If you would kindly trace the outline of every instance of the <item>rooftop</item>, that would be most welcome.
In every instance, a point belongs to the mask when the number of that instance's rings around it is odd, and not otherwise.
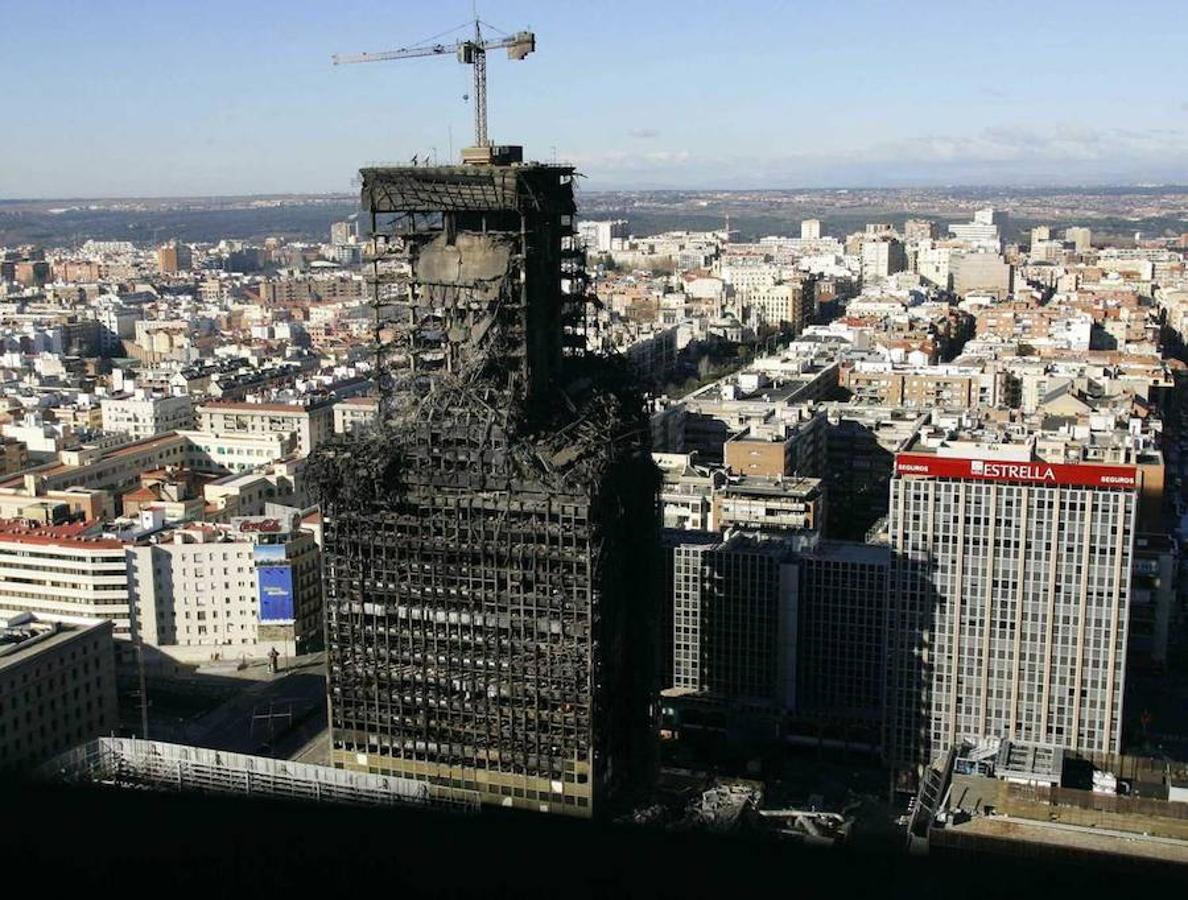
[[[725,494],[797,497],[810,497],[820,492],[822,483],[820,479],[797,476],[751,476],[732,477],[722,489]]]
[[[78,522],[61,525],[34,525],[23,519],[0,520],[0,542],[45,545],[83,545],[90,547],[109,549],[122,549],[124,545],[120,541],[92,535],[94,522]]]
[[[0,614],[0,671],[15,665],[48,648],[63,643],[92,628],[102,627],[102,623],[87,625],[78,625],[55,622],[42,622],[29,612]]]
[[[1148,859],[1188,863],[1188,841],[1139,833],[1026,819],[1012,816],[996,815],[992,816],[975,816],[966,821],[947,828],[956,834],[969,833],[1027,843],[1042,844],[1112,855],[1132,856]]]
[[[260,403],[214,400],[204,402],[197,407],[199,412],[208,411],[266,412],[285,413],[300,415],[306,415],[319,404],[313,403],[308,404],[295,402],[287,403]]]

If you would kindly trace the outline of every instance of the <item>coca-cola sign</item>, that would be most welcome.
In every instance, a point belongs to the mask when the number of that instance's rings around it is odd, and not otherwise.
[[[277,533],[286,530],[281,521],[275,518],[253,517],[251,518],[244,518],[237,521],[238,531],[246,533]]]

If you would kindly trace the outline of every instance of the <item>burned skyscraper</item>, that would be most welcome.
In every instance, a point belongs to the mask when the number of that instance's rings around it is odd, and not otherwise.
[[[651,773],[654,740],[659,478],[648,453],[648,429],[642,399],[623,362],[586,353],[582,324],[586,299],[584,261],[573,241],[575,209],[571,167],[500,161],[498,150],[474,165],[364,169],[362,203],[371,218],[377,359],[382,411],[374,431],[329,447],[312,461],[325,524],[325,609],[333,759],[336,766],[424,779],[447,790],[474,792],[486,803],[586,817],[612,808]]]

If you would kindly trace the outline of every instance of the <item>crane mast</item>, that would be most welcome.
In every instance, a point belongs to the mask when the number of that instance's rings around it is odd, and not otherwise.
[[[479,20],[475,20],[475,39],[460,51],[460,61],[470,63],[473,69],[474,89],[474,116],[475,146],[480,147],[489,146],[487,130],[486,67],[486,51],[483,45]],[[469,55],[469,59],[461,58],[465,55]]]
[[[393,60],[455,53],[460,63],[472,65],[474,84],[474,121],[475,147],[486,148],[492,146],[488,136],[486,59],[488,50],[506,48],[510,59],[521,60],[535,50],[535,35],[528,30],[490,40],[484,40],[479,19],[475,18],[473,38],[449,44],[432,44],[388,51],[333,56],[332,62],[336,65]]]

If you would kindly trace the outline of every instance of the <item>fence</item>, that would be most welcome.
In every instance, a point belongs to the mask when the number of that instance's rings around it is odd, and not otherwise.
[[[123,738],[98,738],[64,753],[43,764],[38,773],[42,778],[70,783],[102,783],[123,786],[139,786],[183,792],[214,793],[372,806],[414,806],[474,813],[480,808],[478,792],[440,787],[408,778],[360,773],[328,767],[163,742]]]

